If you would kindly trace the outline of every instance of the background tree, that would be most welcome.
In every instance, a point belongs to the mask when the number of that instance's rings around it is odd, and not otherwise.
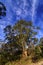
[[[6,39],[8,43],[10,43],[14,42],[14,30],[13,30],[11,25],[9,25],[5,27],[4,29],[5,37],[5,41]]]
[[[10,25],[9,25],[5,27],[4,30],[5,36],[5,40],[7,40],[7,44],[4,45],[4,49],[6,49],[4,51],[8,50],[6,51],[9,52],[10,55],[11,53],[12,57],[15,53],[19,55],[20,54],[22,53],[22,49],[20,45],[18,44],[16,43],[18,42],[16,42],[18,38],[17,37],[16,35],[15,37],[15,31],[14,31],[12,26]],[[18,49],[21,53],[20,52],[19,54],[15,52],[17,51],[18,53]]]
[[[43,58],[43,37],[41,37],[39,43],[39,47],[40,47],[42,52],[41,55]]]
[[[5,5],[1,2],[0,3],[0,20],[1,18],[6,16],[6,9]]]

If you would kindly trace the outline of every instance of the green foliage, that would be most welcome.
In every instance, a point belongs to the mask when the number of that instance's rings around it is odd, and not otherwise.
[[[41,57],[41,48],[38,46],[36,46],[34,52],[34,56],[33,54],[32,60],[33,62],[37,62]]]
[[[6,39],[8,43],[13,43],[14,41],[14,31],[11,25],[9,25],[5,27],[4,29],[5,37],[5,41]]]

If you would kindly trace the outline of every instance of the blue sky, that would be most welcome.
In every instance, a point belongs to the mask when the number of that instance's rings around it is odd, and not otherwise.
[[[4,27],[10,24],[10,25],[14,25],[14,23],[18,20],[23,19],[28,21],[32,20],[34,24],[34,25],[42,27],[41,28],[41,29],[38,34],[38,36],[39,38],[43,36],[43,0],[0,0],[0,2],[2,2],[6,8],[6,16],[4,18],[3,16],[1,20],[0,18],[0,39],[4,39],[4,30],[3,32]]]

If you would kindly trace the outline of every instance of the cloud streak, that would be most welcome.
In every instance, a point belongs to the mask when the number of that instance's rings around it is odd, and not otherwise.
[[[38,1],[37,0],[33,0],[32,5],[32,20],[34,23],[34,18],[36,17],[34,17],[36,13],[36,10],[37,6],[36,5]]]

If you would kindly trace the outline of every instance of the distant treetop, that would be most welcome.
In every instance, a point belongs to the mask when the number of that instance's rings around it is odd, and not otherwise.
[[[0,19],[5,16],[6,16],[6,9],[5,5],[1,2],[0,3]]]

